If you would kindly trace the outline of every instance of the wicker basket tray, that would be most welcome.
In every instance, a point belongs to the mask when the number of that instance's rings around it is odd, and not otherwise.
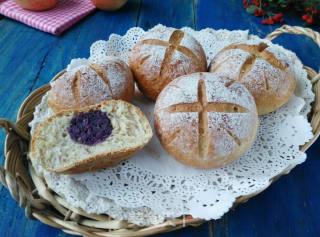
[[[19,110],[16,123],[4,119],[0,119],[0,127],[6,128],[7,134],[5,141],[5,159],[4,168],[0,168],[0,180],[5,187],[9,190],[12,197],[18,202],[21,207],[25,208],[25,213],[27,217],[37,219],[46,224],[60,229],[67,233],[78,235],[97,237],[105,237],[124,236],[128,237],[139,236],[144,236],[171,231],[183,228],[187,226],[196,226],[205,222],[200,219],[196,219],[189,216],[185,216],[156,225],[147,227],[142,227],[123,221],[114,220],[110,217],[106,215],[101,215],[89,214],[80,209],[75,208],[66,203],[63,198],[48,188],[45,182],[41,177],[37,176],[26,157],[28,149],[28,142],[30,138],[28,124],[32,119],[35,106],[40,103],[42,96],[51,88],[48,84],[35,91],[25,99]],[[313,69],[305,66],[308,76],[312,83],[315,96],[315,101],[312,106],[312,111],[309,117],[309,120],[313,129],[314,137],[307,143],[301,147],[301,151],[306,151],[315,141],[318,137],[320,133],[320,84],[318,81],[320,77]],[[295,27],[284,25],[265,37],[271,40],[284,33],[305,35],[311,38],[320,48],[320,34],[310,29],[299,27]],[[242,203],[259,193],[255,193],[248,196],[239,197],[236,201],[235,205]],[[286,173],[282,173],[281,175],[274,177],[273,181]],[[60,75],[59,73],[54,79]]]

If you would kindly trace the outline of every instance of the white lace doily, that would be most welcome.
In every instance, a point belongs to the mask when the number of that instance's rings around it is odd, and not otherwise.
[[[238,160],[223,168],[208,170],[194,169],[183,165],[170,158],[162,148],[156,136],[152,140],[143,150],[130,159],[119,166],[94,172],[75,175],[58,175],[47,172],[38,164],[33,163],[38,173],[42,173],[50,188],[64,197],[67,202],[90,213],[105,213],[117,219],[123,219],[139,225],[149,225],[159,223],[168,218],[173,218],[186,214],[205,219],[218,219],[232,206],[237,197],[256,193],[264,189],[269,185],[272,178],[282,173],[287,173],[295,166],[305,161],[307,155],[299,150],[299,146],[308,141],[312,136],[311,127],[306,118],[307,114],[310,110],[310,103],[314,98],[307,75],[295,54],[286,50],[279,46],[279,50],[285,50],[292,63],[292,67],[298,79],[298,86],[295,94],[290,101],[276,112],[260,117],[260,125],[256,141],[250,150]],[[128,61],[128,52],[144,32],[141,28],[132,28],[123,36],[111,35],[109,41],[98,41],[92,45],[90,61],[98,61],[108,55],[121,57],[124,61]],[[199,31],[195,31],[189,28],[182,28],[197,39],[204,48],[209,62],[216,53],[226,45],[254,37],[249,35],[247,31],[234,31],[206,29]],[[47,106],[47,97],[45,96],[35,112],[35,118],[31,124],[33,128],[42,120],[53,113]],[[153,125],[153,104],[147,101],[141,95],[136,97],[134,103],[142,108]],[[86,63],[84,59],[73,61],[69,68]]]

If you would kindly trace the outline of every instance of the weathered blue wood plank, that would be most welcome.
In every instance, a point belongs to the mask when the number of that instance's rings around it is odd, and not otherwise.
[[[208,27],[216,29],[222,29],[237,30],[237,29],[254,31],[259,33],[263,35],[264,32],[262,28],[257,24],[258,20],[254,17],[250,17],[243,9],[242,5],[242,1],[235,0],[223,1],[195,0],[196,11],[195,15],[196,23],[196,29],[202,29]],[[266,28],[271,28],[270,26]]]
[[[14,120],[19,105],[30,92],[32,83],[37,76],[38,72],[41,67],[43,59],[50,48],[51,44],[56,40],[56,38],[45,33],[37,31],[14,21],[5,18],[0,21],[0,84],[0,117],[6,117]],[[0,135],[0,146],[3,147],[3,132]],[[28,45],[32,45],[32,47],[28,47]],[[38,42],[35,45],[34,42]]]
[[[176,231],[163,234],[160,234],[154,236],[156,237],[196,237],[213,237],[212,233],[210,231],[209,226],[210,228],[210,223],[207,223],[197,227],[189,227]]]
[[[145,29],[148,29],[159,23],[167,26],[171,26],[175,27],[180,28],[184,26],[194,27],[194,5],[192,0],[176,0],[166,1],[156,0],[158,1],[150,0],[143,0],[141,6],[141,10],[138,25],[139,26]]]

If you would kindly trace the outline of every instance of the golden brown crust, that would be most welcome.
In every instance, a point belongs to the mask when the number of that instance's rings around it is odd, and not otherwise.
[[[130,109],[134,108],[139,115],[143,121],[147,121],[147,134],[148,138],[146,142],[136,147],[121,150],[121,151],[109,153],[103,153],[96,156],[89,157],[87,160],[78,161],[71,165],[60,169],[52,169],[48,168],[43,160],[41,160],[42,165],[48,170],[52,172],[68,174],[77,173],[96,170],[113,166],[129,158],[136,152],[143,148],[152,138],[152,130],[150,125],[143,112],[137,107],[125,101],[119,100],[107,100],[98,104],[77,109],[61,111],[50,117],[46,120],[37,126],[33,135],[31,139],[31,143],[30,152],[32,158],[36,150],[36,142],[40,134],[42,129],[48,125],[51,121],[56,119],[60,117],[76,113],[85,112],[92,110],[99,110],[106,105],[112,103],[119,103],[117,102],[125,103]]]
[[[125,150],[114,153],[106,153],[91,157],[88,159],[78,162],[76,162],[72,165],[59,169],[51,169],[46,167],[47,170],[52,172],[59,173],[68,174],[72,174],[86,172],[93,171],[109,167],[115,166],[123,161],[127,160],[128,159],[135,153],[144,147],[144,145],[141,145],[141,146],[130,149]]]
[[[178,78],[171,82],[160,94],[157,100],[155,108],[154,124],[155,130],[160,142],[166,151],[178,161],[189,166],[208,169],[221,167],[235,160],[249,148],[255,139],[258,123],[257,112],[253,98],[247,90],[243,86],[238,83],[231,89],[225,86],[224,80],[220,79],[214,75],[209,73],[205,74],[197,73]],[[223,97],[222,101],[215,101],[215,91],[227,95],[229,90],[235,91],[232,96],[239,95],[238,99],[242,101],[246,100],[248,104],[242,106],[233,102],[235,100],[228,97]],[[173,99],[182,93],[185,97],[179,99],[177,104]],[[219,80],[219,86],[215,87],[212,82]],[[239,123],[236,127],[233,122],[239,119]],[[196,100],[187,101],[186,99],[197,97]],[[192,84],[185,86],[189,80],[192,80]],[[245,117],[239,117],[237,113],[242,113]],[[189,90],[198,86],[197,90]]]
[[[176,132],[170,134],[161,132],[163,131],[160,128],[158,116],[155,116],[154,122],[155,130],[157,136],[161,144],[166,151],[173,157],[178,161],[188,166],[196,168],[206,169],[219,168],[223,167],[228,164],[237,159],[243,154],[244,154],[254,141],[256,137],[256,129],[253,133],[248,139],[241,141],[241,145],[237,151],[232,153],[229,155],[224,157],[224,159],[199,159],[199,155],[198,152],[190,147],[188,155],[182,153],[179,147],[173,146],[170,143],[174,137],[178,135]],[[208,149],[208,157],[215,157],[214,151],[211,146],[211,149]],[[252,127],[258,127],[259,122],[260,121],[256,120]],[[214,134],[210,134],[210,138],[214,138]],[[190,136],[190,134],[185,134],[185,136]]]
[[[160,92],[168,83],[177,77],[195,72],[202,72],[207,71],[207,63],[204,51],[199,43],[191,36],[180,30],[172,30],[171,28],[167,28],[166,32],[171,34],[168,41],[158,39],[150,38],[146,35],[143,40],[137,43],[132,50],[131,56],[129,60],[129,64],[139,88],[142,92],[145,95],[152,100],[155,101]],[[156,58],[152,51],[148,50],[149,46],[154,49],[161,47],[165,51],[162,58]],[[188,37],[188,39],[194,43],[187,46],[181,44],[184,37]],[[182,54],[184,58],[173,59],[173,54],[177,52]]]
[[[76,73],[72,72],[65,72],[54,82],[50,91],[49,90],[48,103],[49,107],[55,112],[71,109],[75,109],[99,103],[104,100],[109,99],[121,99],[129,102],[132,100],[134,93],[134,83],[133,76],[129,67],[125,63],[118,59],[110,59],[105,62],[98,64],[93,63],[88,65],[86,70],[78,70]],[[116,73],[112,73],[108,78],[107,73],[109,69],[118,72]],[[98,84],[97,79],[103,82],[100,87],[95,88]],[[90,77],[94,76],[96,79],[91,79],[96,81],[91,83],[90,84]],[[121,84],[117,83],[121,77]],[[91,75],[89,73],[91,69]]]
[[[223,49],[215,56],[210,64],[209,71],[220,74],[233,81],[237,81],[245,85],[254,97],[257,106],[258,114],[261,115],[267,114],[274,111],[289,101],[294,92],[296,85],[296,80],[292,71],[287,63],[281,60],[275,55],[268,50],[268,45],[262,42],[257,45],[251,45],[243,43],[229,45]],[[239,64],[243,63],[236,73],[234,69],[230,68],[230,64],[236,57],[237,53],[235,50],[240,50],[249,54],[249,57],[240,56],[240,52],[238,51],[238,56]],[[256,59],[257,59],[266,61],[269,66],[257,71]]]

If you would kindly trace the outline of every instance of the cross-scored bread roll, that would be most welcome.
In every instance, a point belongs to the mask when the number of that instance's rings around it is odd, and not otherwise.
[[[287,56],[273,46],[259,41],[248,41],[248,42],[233,44],[226,47],[219,52],[212,60],[209,71],[217,73],[230,79],[241,83],[246,86],[254,97],[259,115],[267,114],[276,110],[288,101],[294,93],[296,82],[294,75],[289,66],[289,60]]]
[[[183,76],[176,79],[166,86],[164,90],[160,93],[155,106],[155,129],[158,137],[161,143],[168,153],[184,164],[199,168],[212,168],[221,167],[235,160],[251,146],[254,140],[258,126],[258,118],[254,98],[242,84],[235,82],[227,85],[225,80],[212,73],[195,73],[189,75]]]
[[[51,83],[52,88],[49,92],[48,101],[49,106],[56,112],[68,109],[76,109],[91,105],[96,104],[108,99],[121,99],[130,102],[134,93],[134,83],[132,74],[130,69],[125,62],[113,57],[109,57],[99,64],[91,63],[84,65],[78,67],[66,72],[57,79]]]
[[[180,76],[196,72],[207,71],[207,63],[204,51],[201,45],[190,35],[180,30],[167,27],[155,29],[145,34],[143,38],[135,45],[132,51],[129,63],[140,90],[148,97],[154,101],[163,88],[172,80]]]

